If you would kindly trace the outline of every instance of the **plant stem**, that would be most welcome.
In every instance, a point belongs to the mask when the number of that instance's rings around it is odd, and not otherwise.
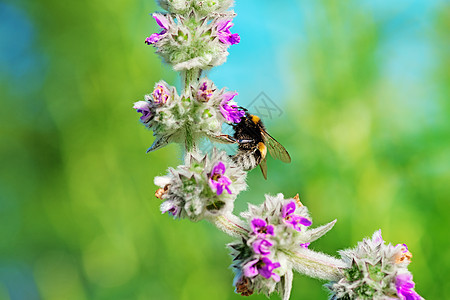
[[[240,218],[232,214],[227,214],[229,215],[221,215],[212,219],[211,222],[217,227],[224,232],[231,236],[236,237],[247,236],[249,232]]]
[[[189,152],[190,152],[196,149],[196,145],[191,130],[191,126],[189,125],[188,124],[185,128],[185,147],[186,153]]]
[[[181,74],[183,89],[184,97],[189,98],[190,92],[190,85],[195,86],[198,84],[202,69],[191,69],[187,70],[181,72]],[[188,123],[185,127],[185,151],[190,152],[196,149],[196,145],[195,142],[194,137],[191,131],[191,127]],[[193,99],[188,99],[191,101]]]
[[[331,256],[322,253],[307,249],[300,249],[296,251],[284,250],[281,251],[283,252],[292,259],[294,269],[298,272],[314,278],[323,279],[332,281],[336,281],[343,277],[343,270],[347,267],[343,261]]]
[[[182,72],[181,73],[183,88],[185,93],[187,93],[189,90],[190,85],[196,85],[199,81],[202,69],[191,69],[190,70],[186,70]]]

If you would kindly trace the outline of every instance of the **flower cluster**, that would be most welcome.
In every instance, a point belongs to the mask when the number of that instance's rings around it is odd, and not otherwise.
[[[296,252],[309,251],[307,245],[321,236],[333,227],[334,222],[316,229],[307,230],[312,223],[307,208],[300,203],[298,196],[286,200],[281,193],[274,197],[266,194],[266,201],[260,206],[249,205],[248,211],[241,214],[250,224],[249,234],[240,240],[228,245],[232,250],[233,262],[232,266],[236,274],[234,282],[236,292],[245,295],[255,292],[269,294],[276,290],[282,294],[284,300],[289,298],[292,281],[292,269],[297,262],[292,259],[292,253]]]
[[[225,62],[228,54],[227,48],[231,45],[236,44],[240,42],[240,35],[231,33],[230,29],[233,25],[232,20],[235,14],[231,11],[226,11],[233,3],[233,1],[205,1],[163,0],[159,4],[170,13],[154,13],[153,17],[160,28],[160,32],[153,34],[144,40],[146,44],[155,46],[159,55],[168,63],[172,64],[174,69],[178,71],[196,69],[207,69],[221,64]]]
[[[188,218],[193,221],[197,221],[203,219],[209,219],[228,214],[233,210],[235,200],[238,194],[246,188],[246,174],[241,167],[235,166],[229,159],[225,152],[219,152],[214,148],[211,155],[202,155],[198,153],[190,153],[186,155],[185,164],[177,167],[177,169],[170,168],[168,175],[155,178],[155,184],[161,187],[155,195],[164,201],[161,205],[161,209],[162,213],[168,213],[175,218]]]
[[[381,236],[381,230],[377,230],[371,239],[365,239],[361,242],[359,242],[356,248],[340,251],[343,260],[347,266],[344,270],[343,276],[340,280],[326,284],[332,293],[331,299],[378,299],[395,298],[411,300],[419,300],[423,298],[415,292],[411,274],[407,268],[412,256],[405,244],[399,244],[395,246],[388,244],[386,245]]]
[[[145,100],[136,102],[134,107],[141,115],[140,120],[147,127],[152,129],[156,138],[155,141],[148,151],[153,151],[162,147],[171,142],[184,143],[187,139],[198,140],[204,136],[216,140],[220,139],[223,122],[239,123],[240,119],[245,113],[237,107],[237,105],[232,99],[238,94],[234,92],[226,92],[224,89],[220,90],[208,79],[204,78],[197,84],[193,86],[182,96],[178,95],[175,88],[170,86],[165,82],[161,81],[155,85],[154,91],[150,94],[145,96]]]

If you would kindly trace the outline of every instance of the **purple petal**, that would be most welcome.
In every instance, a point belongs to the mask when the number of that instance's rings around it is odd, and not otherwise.
[[[223,107],[221,107],[220,110],[224,118],[228,121],[236,124],[240,122],[242,117],[245,115],[245,112],[241,111],[237,109],[233,109],[233,107],[227,106]]]
[[[217,181],[214,181],[211,177],[208,181],[208,182],[210,186],[213,191],[217,191],[217,186],[219,185]]]
[[[230,45],[236,44],[240,42],[240,36],[237,34],[232,34],[229,29],[235,24],[231,23],[231,20],[222,20],[224,21],[219,21],[217,24],[217,35],[220,41],[225,44]]]
[[[300,216],[299,223],[305,226],[310,226],[312,224],[311,220],[308,219]]]
[[[272,278],[273,278],[275,282],[279,282],[280,280],[280,276],[278,274],[274,273],[272,273]]]
[[[150,103],[146,101],[139,101],[135,103],[134,104],[133,108],[137,110],[138,113],[142,113],[142,115],[139,119],[143,122],[147,122],[150,118],[151,116]]]
[[[154,44],[158,42],[160,38],[161,34],[159,33],[153,33],[151,36],[146,38],[145,43],[148,45]]]
[[[231,23],[231,20],[221,20],[223,21],[219,21],[217,25],[217,31],[221,32],[225,31],[225,32],[229,31],[229,29],[235,24]]]
[[[228,177],[224,176],[222,176],[218,181],[221,186],[227,188],[228,188],[229,184],[230,186],[232,182],[231,181]],[[229,193],[231,194],[231,190]]]
[[[412,280],[412,275],[407,273],[403,274],[401,274],[396,277],[396,284],[397,292],[398,296],[402,299],[411,300],[418,300],[422,299],[420,295],[413,290],[415,284]]]
[[[270,241],[263,239],[258,239],[253,242],[252,246],[255,253],[265,255],[269,255],[270,253],[269,248],[273,245]]]
[[[267,230],[267,234],[274,236],[274,226],[272,225],[268,225],[266,229]]]
[[[228,193],[228,194],[232,194],[232,193],[228,186],[224,186],[226,190]]]
[[[169,22],[167,18],[164,15],[160,14],[155,14],[157,13],[153,14],[153,18],[154,18],[159,26],[164,29],[167,30],[169,29]]]
[[[222,97],[223,98],[222,103],[224,102],[228,102],[232,100],[237,94],[238,96],[238,93],[236,92],[227,92],[223,94]]]
[[[251,221],[251,226],[254,233],[257,234],[261,228],[265,228],[267,225],[267,223],[262,219],[256,218]]]
[[[241,119],[245,114],[245,111],[239,109],[236,105],[230,105],[227,103],[237,95],[237,93],[226,93],[223,95],[223,99],[221,102],[220,110],[223,116],[227,121],[235,123],[239,123]]]
[[[226,168],[223,162],[219,161],[213,168],[212,173],[213,175],[211,176],[219,174],[222,175],[225,173],[226,169]]]
[[[254,233],[258,236],[263,238],[268,234],[273,236],[274,234],[274,229],[273,225],[267,225],[267,223],[262,219],[256,218],[251,221],[251,226]]]
[[[162,84],[158,84],[155,88],[152,94],[154,103],[159,104],[163,104],[167,103],[167,102],[170,97],[170,92],[168,88],[164,85]]]
[[[223,162],[219,162],[214,166],[209,179],[209,184],[212,190],[217,192],[217,195],[221,195],[223,192],[224,187],[230,195],[231,191],[228,187],[232,182],[229,178],[223,175],[225,173],[226,169],[226,168]]]
[[[265,278],[269,279],[272,275],[272,271],[267,268],[267,266],[263,266],[260,268],[258,268],[259,274]],[[264,256],[263,258],[265,258]]]
[[[238,44],[240,42],[240,38],[239,34],[235,33],[237,34],[233,34],[228,37],[228,40],[229,44],[234,45],[234,44]]]
[[[250,278],[255,276],[258,275],[258,271],[256,265],[258,261],[258,259],[256,259],[251,261],[250,261],[243,266],[244,275]]]
[[[301,230],[301,226],[300,228],[299,223],[297,217],[299,216],[295,215],[293,217],[292,215],[290,221],[287,222],[288,224],[292,226],[295,230],[300,232]]]
[[[169,200],[162,203],[160,208],[162,213],[168,213],[173,216],[175,217],[179,212],[180,209],[178,205],[176,205],[173,201]]]
[[[406,244],[402,244],[402,245],[404,248],[405,249],[401,252],[405,253],[409,252],[408,248]]]
[[[223,191],[223,187],[222,185],[218,183],[216,187],[217,191],[217,195],[221,195]]]
[[[200,85],[199,90],[206,91],[207,89],[207,81],[205,81]]]
[[[290,202],[286,204],[282,207],[282,217],[285,218],[295,212],[296,207],[296,203],[293,201]]]
[[[310,244],[309,242],[307,243],[301,243],[300,246],[301,247],[305,249],[309,249],[308,248]]]
[[[274,280],[277,281],[280,279],[278,275],[272,272],[275,269],[279,267],[280,267],[280,263],[276,262],[277,263],[272,263],[272,262],[269,258],[265,257],[262,257],[261,259],[262,265],[261,263],[258,267],[259,274],[264,277],[268,279],[269,278],[274,277]]]
[[[292,226],[295,230],[300,231],[301,231],[301,229],[300,225],[309,226],[313,223],[308,219],[298,215],[292,214],[293,215],[288,215],[284,220],[284,222],[288,225]]]
[[[200,86],[197,92],[197,96],[200,100],[207,101],[211,98],[213,94],[213,90],[209,89],[208,86],[207,81],[203,81]]]

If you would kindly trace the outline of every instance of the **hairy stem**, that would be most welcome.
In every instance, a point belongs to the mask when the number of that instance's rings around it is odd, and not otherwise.
[[[190,152],[196,149],[196,146],[194,138],[191,131],[191,126],[187,125],[185,129],[185,147],[186,153],[189,152]]]
[[[331,256],[327,255],[323,253],[317,252],[307,249],[300,249],[296,251],[282,250],[284,253],[292,259],[294,269],[298,272],[314,278],[323,279],[332,281],[336,281],[343,277],[343,270],[347,267],[343,261]]]
[[[190,85],[196,85],[199,81],[202,69],[190,69],[190,70],[186,70],[181,72],[182,82],[184,91],[186,94],[189,90]]]
[[[221,215],[211,220],[212,223],[221,230],[231,236],[236,237],[247,236],[249,232],[246,228],[242,220],[238,217],[232,214],[227,214],[229,215]]]

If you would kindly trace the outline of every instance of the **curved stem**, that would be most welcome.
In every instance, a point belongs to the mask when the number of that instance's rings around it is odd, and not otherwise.
[[[314,278],[323,279],[332,281],[336,281],[343,277],[343,269],[347,268],[346,264],[341,260],[323,253],[317,252],[307,249],[300,249],[296,251],[285,250],[281,250],[292,259],[294,269],[298,272]]]
[[[235,237],[248,236],[249,231],[246,229],[244,224],[240,218],[232,214],[227,214],[229,215],[221,215],[211,220],[212,223],[221,230],[231,236]]]

